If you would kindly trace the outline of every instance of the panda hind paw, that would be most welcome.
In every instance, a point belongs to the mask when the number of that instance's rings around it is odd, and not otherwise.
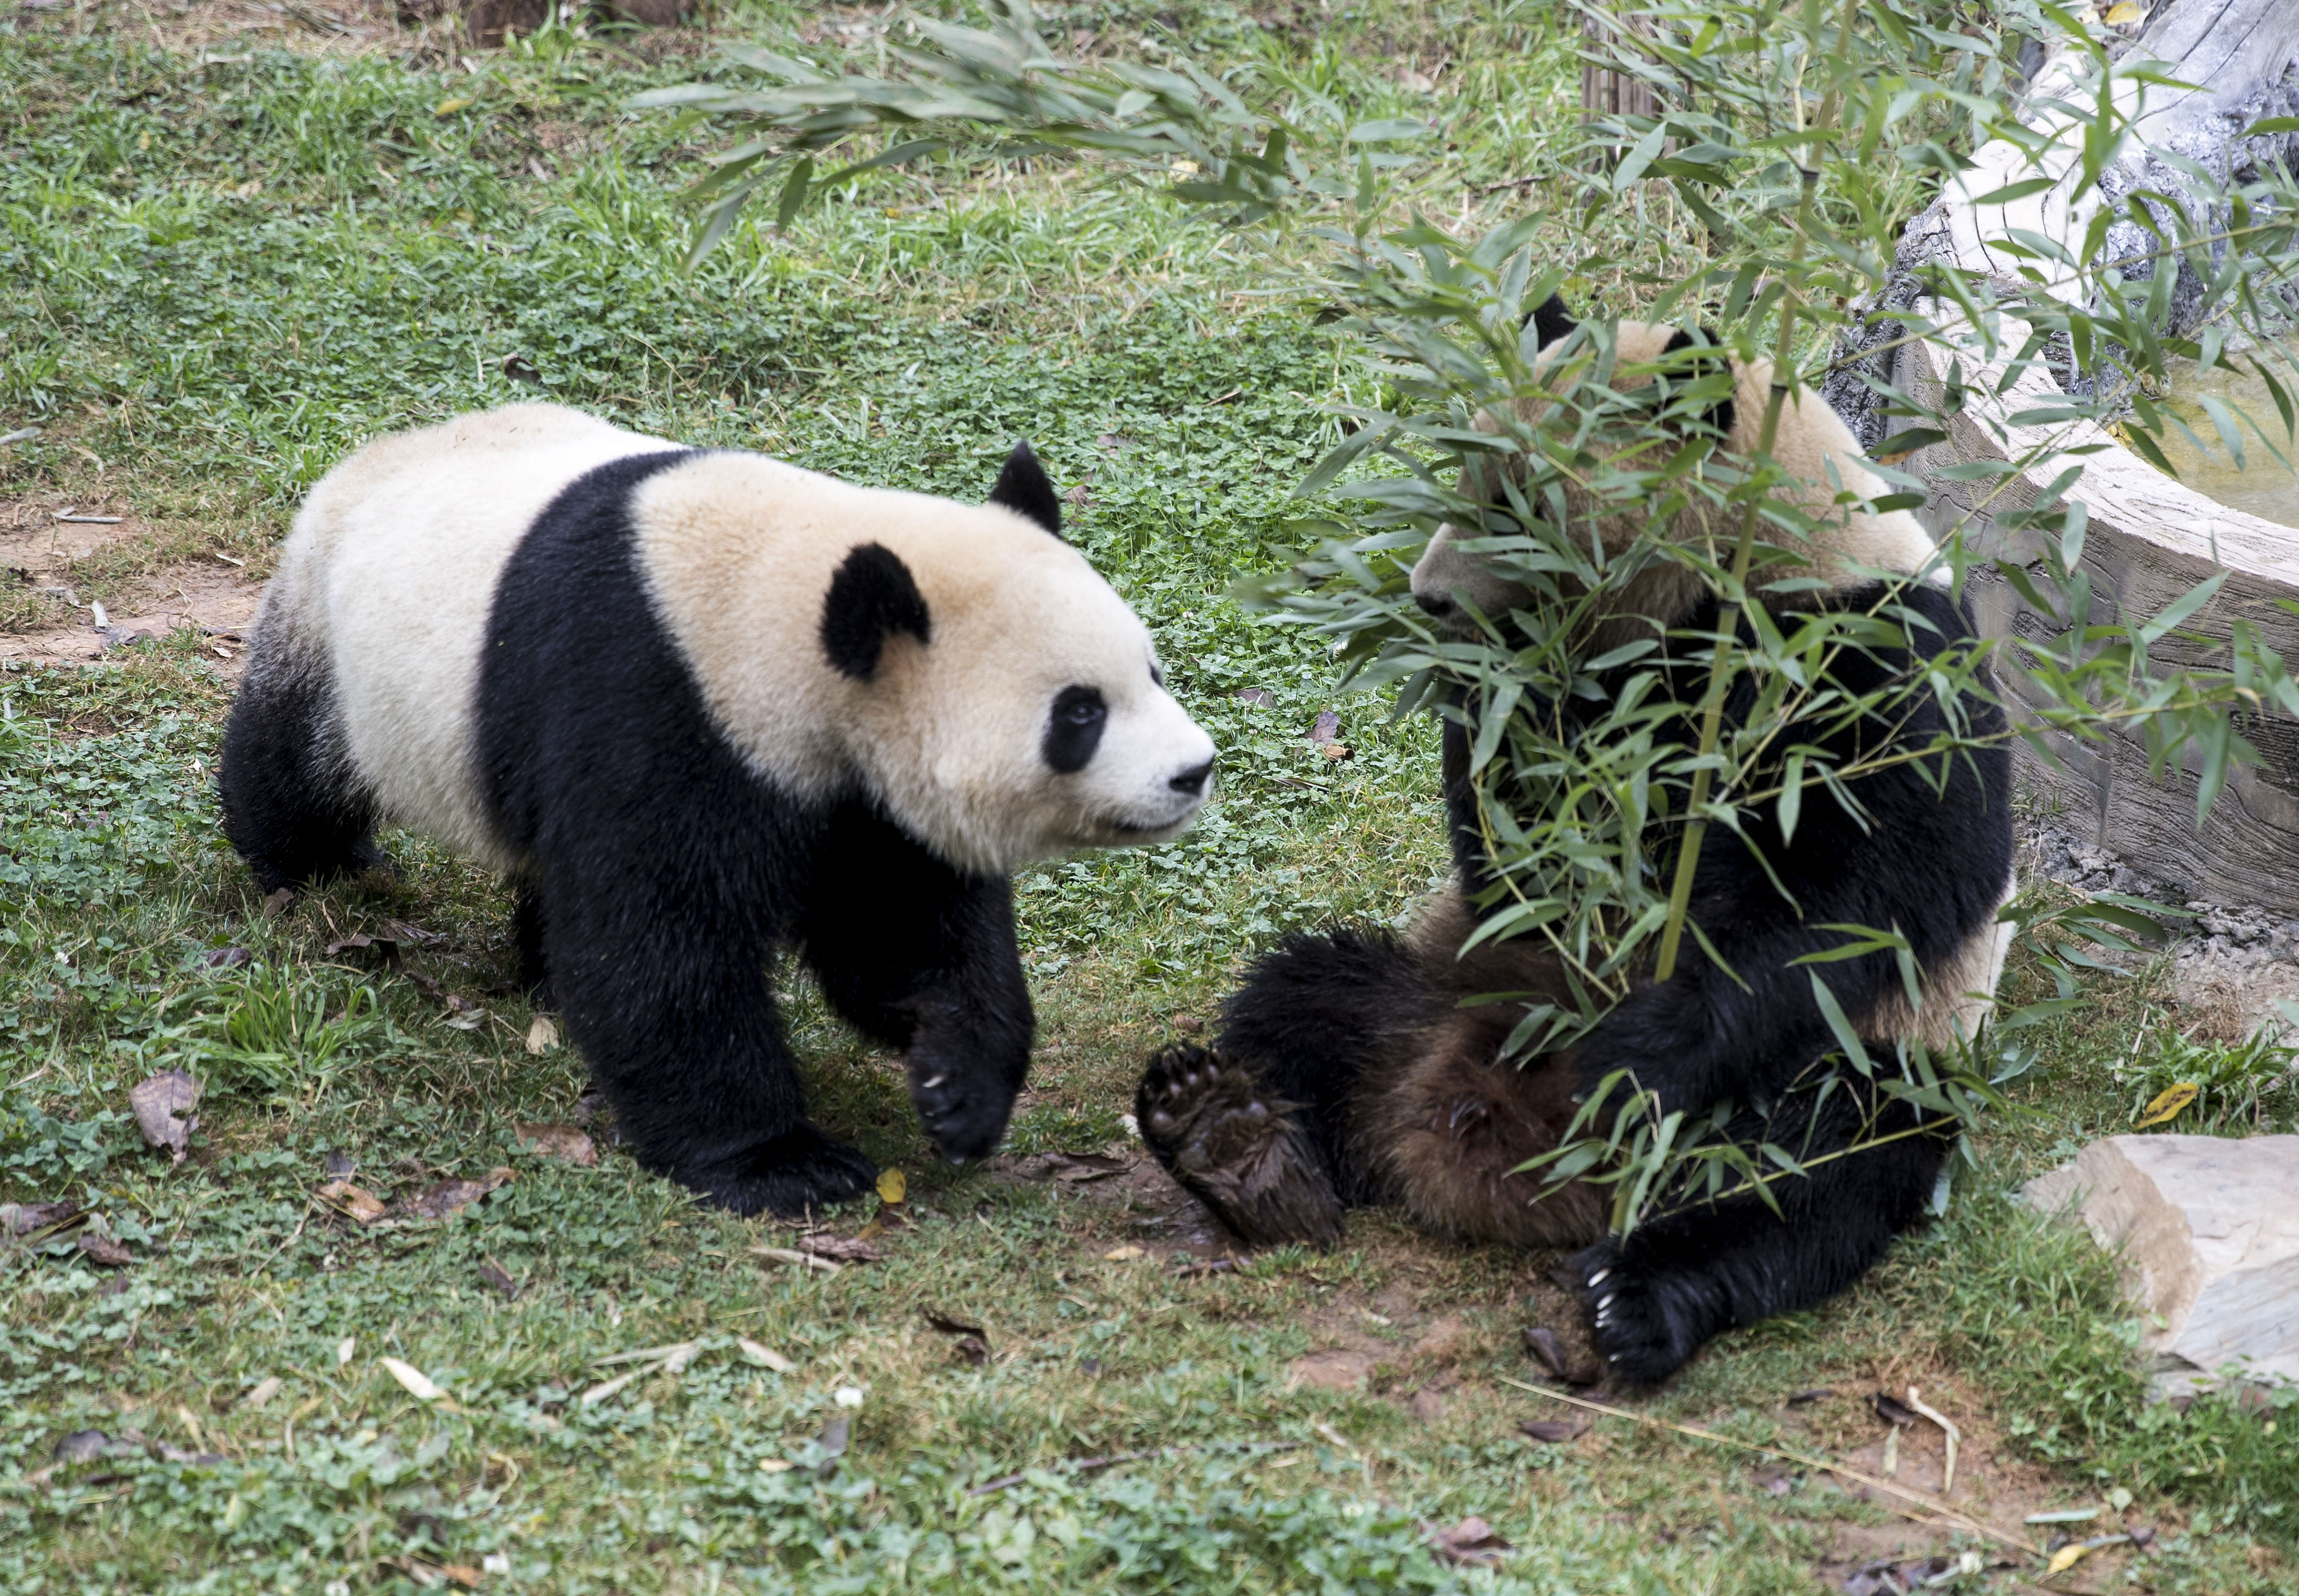
[[[707,1203],[746,1217],[762,1213],[790,1220],[861,1197],[872,1189],[878,1172],[874,1162],[854,1147],[837,1142],[812,1125],[801,1122],[797,1128],[705,1170],[676,1170],[676,1178]]]
[[[1166,1048],[1151,1059],[1137,1093],[1136,1113],[1141,1137],[1166,1169],[1242,1239],[1253,1245],[1333,1245],[1342,1234],[1342,1208],[1328,1175],[1289,1104],[1265,1093],[1251,1072],[1199,1046],[1184,1045]]]
[[[1631,1386],[1656,1386],[1673,1374],[1697,1350],[1701,1337],[1691,1328],[1664,1287],[1627,1262],[1616,1243],[1608,1240],[1575,1255],[1572,1267],[1592,1313],[1592,1341],[1609,1377]]]

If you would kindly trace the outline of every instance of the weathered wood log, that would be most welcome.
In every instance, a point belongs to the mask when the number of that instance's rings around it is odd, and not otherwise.
[[[2088,422],[2021,428],[2008,418],[2055,392],[2049,376],[2034,368],[2002,393],[2004,367],[1977,370],[1965,360],[1963,409],[1946,419],[1947,438],[1905,462],[1931,491],[1923,517],[1938,536],[1960,528],[1978,553],[2018,558],[2041,553],[2000,523],[2010,511],[2031,508],[2062,470],[2080,462],[2085,474],[2071,493],[2090,517],[2081,562],[2098,600],[2096,623],[2151,616],[2218,570],[2227,583],[2188,626],[2222,640],[2241,616],[2287,660],[2299,662],[2299,623],[2278,601],[2299,600],[2299,533],[2216,502],[2157,471]],[[2197,773],[2183,769],[2156,781],[2137,734],[2085,746],[2054,738],[2062,769],[2021,748],[2021,773],[2029,791],[2062,809],[2062,822],[2116,852],[2137,872],[2187,897],[2203,895],[2299,913],[2299,724],[2247,717],[2238,729],[2263,755],[2259,767],[2236,772],[2204,828],[2195,824]],[[2150,93],[2131,145],[2101,186],[2107,203],[2142,187],[2179,192],[2188,185],[2163,152],[2197,162],[2221,182],[2245,180],[2267,161],[2299,157],[2299,137],[2237,137],[2258,116],[2299,113],[2299,0],[2166,0],[2132,48],[2174,63],[2174,75],[2198,88]],[[2040,170],[2064,179],[2052,190],[2004,205],[1978,206],[1976,197],[2039,171],[2028,153],[2005,142],[1977,153],[1974,169],[1905,231],[1885,309],[1909,309],[1922,290],[1918,269],[1942,260],[2001,280],[2015,267],[1988,244],[2016,227],[2079,243],[2103,196],[2073,197],[2079,127],[2047,103],[2074,76],[2065,58],[2038,71],[2030,129],[2059,133],[2064,141]],[[1944,398],[1946,354],[1921,340],[1894,347],[1904,329],[1888,320],[1854,342],[1823,391],[1872,450],[1887,427],[1847,356],[1875,348],[1870,368],[1932,407]],[[1981,570],[1971,589],[1981,624],[1994,636],[2048,636],[2064,622],[2033,610],[1996,575]],[[1967,483],[1943,475],[1947,467],[2016,459],[2049,443],[2051,451],[2006,479]],[[2166,333],[2193,332],[2202,284],[2177,285]],[[2111,260],[2145,252],[2154,242],[2129,223],[2115,224],[2102,246]],[[2157,657],[2180,662],[2179,645],[2167,640]],[[2089,374],[2072,373],[2069,387],[2085,387]]]

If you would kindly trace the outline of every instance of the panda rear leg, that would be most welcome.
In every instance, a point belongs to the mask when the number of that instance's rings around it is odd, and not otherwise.
[[[374,807],[342,748],[332,676],[326,666],[268,649],[259,635],[255,656],[228,722],[218,772],[225,833],[266,894],[336,876],[394,867],[371,839]]]
[[[555,1009],[558,1005],[552,987],[545,950],[542,891],[535,883],[522,881],[516,883],[511,930],[518,963],[516,980],[519,988],[527,993],[532,1007],[538,1009]]]
[[[1633,1385],[1658,1385],[1715,1335],[1821,1303],[1855,1283],[1924,1212],[1946,1151],[1946,1143],[1929,1134],[1915,1134],[1808,1168],[1806,1176],[1786,1175],[1773,1184],[1779,1214],[1753,1196],[1698,1204],[1648,1221],[1623,1238],[1611,1237],[1575,1255],[1572,1266],[1593,1310],[1593,1341],[1612,1372]],[[1860,1117],[1839,1091],[1805,1159],[1843,1149],[1862,1134]],[[1917,1129],[1916,1110],[1889,1106],[1862,1138],[1871,1140]],[[1730,1128],[1737,1141],[1771,1139],[1792,1146],[1800,1139],[1750,1117]]]
[[[1301,1121],[1297,1106],[1266,1091],[1253,1071],[1202,1047],[1186,1045],[1166,1048],[1153,1057],[1137,1091],[1136,1113],[1142,1138],[1169,1173],[1246,1243],[1257,1246],[1297,1243],[1326,1247],[1340,1240],[1343,1206]]]

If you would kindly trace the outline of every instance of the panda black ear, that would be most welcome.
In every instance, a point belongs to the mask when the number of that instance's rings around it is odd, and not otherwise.
[[[1026,441],[1017,442],[1004,464],[986,502],[1011,509],[1042,527],[1047,532],[1058,539],[1061,535],[1060,501],[1051,483]]]
[[[1730,375],[1731,368],[1730,358],[1722,346],[1721,335],[1704,327],[1697,335],[1681,327],[1663,348],[1663,356],[1697,347],[1714,351],[1697,359],[1695,363],[1705,374],[1707,369],[1720,369]],[[1714,404],[1704,420],[1722,438],[1730,438],[1738,414],[1733,399],[1728,395]]]
[[[874,542],[855,546],[834,574],[826,594],[820,632],[823,647],[831,665],[844,676],[867,681],[874,677],[888,634],[908,631],[923,644],[932,641],[929,610],[908,566],[885,546]]]
[[[1543,348],[1569,335],[1578,325],[1558,294],[1553,294],[1532,311],[1529,318],[1535,329],[1537,348]]]

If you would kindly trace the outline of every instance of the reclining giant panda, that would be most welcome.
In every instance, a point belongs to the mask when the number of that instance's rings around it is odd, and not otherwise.
[[[1427,1229],[1468,1240],[1577,1250],[1571,1267],[1594,1309],[1593,1342],[1624,1383],[1658,1383],[1719,1331],[1815,1303],[1853,1283],[1926,1208],[1946,1148],[1930,1131],[1903,1137],[1775,1183],[1779,1215],[1750,1194],[1666,1211],[1623,1236],[1609,1236],[1606,1188],[1569,1183],[1541,1196],[1542,1175],[1519,1167],[1558,1145],[1583,1093],[1624,1067],[1669,1110],[1696,1117],[1731,1099],[1734,1138],[1800,1144],[1806,1099],[1795,1100],[1795,1133],[1767,1124],[1763,1109],[1838,1046],[1796,958],[1842,945],[1841,925],[1899,928],[1921,968],[1922,1003],[1912,1007],[1894,955],[1874,953],[1822,966],[1843,1012],[1886,1058],[1903,1038],[1938,1047],[1975,1029],[1999,976],[2008,930],[1996,918],[2012,886],[2011,783],[2000,709],[1976,698],[1954,707],[1985,748],[1863,773],[1844,783],[1865,818],[1815,790],[1787,841],[1771,807],[1745,816],[1746,841],[1713,829],[1698,858],[1689,915],[1740,978],[1718,968],[1689,939],[1671,980],[1644,978],[1575,1047],[1512,1063],[1503,1047],[1530,1003],[1570,1004],[1558,960],[1534,937],[1463,948],[1480,918],[1471,894],[1487,874],[1469,759],[1473,728],[1457,707],[1444,730],[1445,791],[1459,882],[1424,905],[1406,937],[1363,925],[1291,938],[1261,959],[1226,1005],[1214,1047],[1173,1046],[1154,1056],[1137,1092],[1143,1137],[1169,1171],[1249,1244],[1332,1244],[1351,1204],[1391,1205]],[[1813,488],[1804,507],[1822,525],[1801,552],[1827,591],[1772,596],[1772,605],[1872,606],[1885,592],[1874,572],[1914,575],[1896,599],[1913,616],[1903,647],[1845,651],[1837,677],[1854,694],[1921,674],[1921,660],[1971,635],[1971,618],[1939,578],[1933,543],[1907,513],[1832,508],[1829,473],[1864,500],[1885,492],[1837,417],[1816,401],[1783,410],[1773,458]],[[1661,561],[1635,577],[1594,630],[1593,650],[1665,627],[1666,696],[1689,703],[1700,695],[1721,603],[1696,571]],[[1411,577],[1415,598],[1440,622],[1507,616],[1527,591],[1460,544],[1474,534],[1447,525],[1432,540]],[[1803,1145],[1807,1161],[1844,1146],[1872,1111],[1875,1137],[1917,1128],[1914,1112],[1869,1087],[1835,1092]],[[1772,373],[1762,363],[1742,368],[1707,423],[1731,451],[1753,451]],[[1826,740],[1839,760],[1857,745],[1925,747],[1944,720],[1928,690],[1901,700],[1902,724],[1855,724]],[[1623,322],[1614,386],[1697,341],[1680,328]],[[1535,317],[1544,367],[1574,323],[1553,298]],[[1725,708],[1737,724],[1753,692],[1743,676]],[[1648,657],[1599,677],[1607,698]],[[1609,550],[1634,533],[1626,519],[1600,528]],[[1671,536],[1699,535],[1697,509],[1671,525]],[[1650,851],[1669,867],[1677,834],[1668,831]],[[1463,494],[1490,500],[1465,470]]]
[[[336,467],[309,495],[267,592],[221,755],[225,830],[265,892],[386,862],[369,835],[378,819],[426,831],[512,879],[525,979],[551,991],[641,1162],[735,1212],[794,1213],[867,1192],[876,1169],[809,1121],[767,972],[777,946],[799,947],[834,1010],[875,1041],[906,1050],[911,1098],[931,1138],[950,1157],[982,1156],[998,1145],[1027,1066],[1034,1021],[1017,955],[1008,873],[1018,862],[1076,848],[1158,841],[1183,829],[1209,794],[1213,744],[1167,692],[1146,629],[1060,532],[1058,497],[1026,444],[1014,449],[984,506],[846,484],[759,455],[681,449],[557,406],[524,404],[378,441]]]

